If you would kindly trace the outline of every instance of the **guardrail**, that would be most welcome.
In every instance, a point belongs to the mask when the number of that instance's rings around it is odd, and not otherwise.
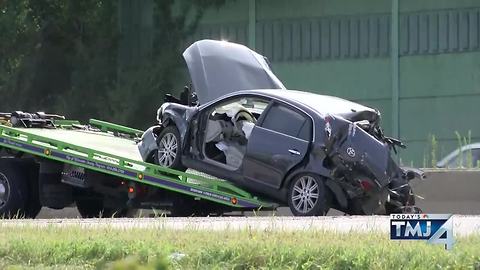
[[[443,169],[424,169],[427,177],[424,181],[416,180],[412,181],[411,183],[415,193],[425,199],[416,198],[416,203],[426,213],[446,213],[472,215],[476,215],[480,214],[480,170],[476,169],[447,170]]]

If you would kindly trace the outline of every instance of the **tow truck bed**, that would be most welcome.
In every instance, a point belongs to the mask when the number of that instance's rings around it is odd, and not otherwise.
[[[142,131],[114,124],[91,119],[88,126],[82,126],[76,121],[55,121],[56,129],[40,128],[16,128],[0,123],[0,148],[9,149],[29,154],[37,158],[52,160],[119,177],[124,179],[141,183],[203,199],[240,209],[269,209],[276,208],[276,204],[258,198],[227,181],[174,170],[144,162],[139,154],[134,137],[141,135]]]
[[[81,130],[51,129],[42,129],[32,128],[30,129],[22,129],[23,131],[35,136],[54,140],[72,144],[79,147],[86,148],[90,148],[114,156],[118,156],[128,158],[137,161],[142,161],[142,159],[137,148],[135,141],[125,138],[117,137],[110,133]]]

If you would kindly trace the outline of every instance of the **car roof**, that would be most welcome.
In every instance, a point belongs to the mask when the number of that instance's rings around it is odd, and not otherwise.
[[[264,89],[259,89],[255,90],[246,90],[235,92],[234,95],[251,94],[256,94],[271,97],[286,102],[292,102],[296,105],[304,105],[308,107],[312,110],[322,115],[331,114],[336,115],[351,114],[352,112],[367,111],[377,112],[376,110],[366,106],[347,100],[337,97],[317,94],[309,92],[294,90]]]

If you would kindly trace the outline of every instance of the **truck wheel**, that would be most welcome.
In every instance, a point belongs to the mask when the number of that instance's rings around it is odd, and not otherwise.
[[[77,191],[75,202],[78,210],[82,218],[113,218],[130,217],[135,215],[135,213],[126,207],[120,207],[116,209],[104,207],[103,202],[104,201],[102,196],[92,191],[82,191]]]
[[[172,194],[171,197],[172,206],[170,208],[170,216],[173,217],[186,217],[193,216],[195,212],[195,201],[191,198],[187,197],[183,195],[176,194]]]
[[[21,170],[20,162],[17,161],[13,160],[2,160],[0,163],[0,217],[10,218],[23,217],[25,216],[25,207],[28,200],[27,175],[26,176],[25,171]]]
[[[329,208],[328,192],[321,177],[311,174],[302,174],[295,177],[291,183],[288,194],[288,204],[293,215],[298,216],[320,216],[324,215],[328,212]]]
[[[29,218],[33,219],[37,217],[40,212],[42,208],[41,204],[37,201],[29,200],[29,202],[26,208],[25,213],[25,218]]]
[[[131,217],[135,215],[135,213],[126,208],[121,209],[103,208],[103,202],[100,200],[81,199],[76,201],[77,208],[82,218],[116,218]]]
[[[219,207],[218,204],[211,202],[203,200],[196,200],[192,197],[184,195],[176,194],[171,194],[170,200],[172,204],[170,208],[169,207],[171,217],[205,217],[211,214],[215,214],[219,216],[224,213],[224,209]]]
[[[173,217],[189,217],[194,215],[195,213],[193,210],[183,206],[175,206],[177,207],[172,207],[170,211],[170,216]]]
[[[180,135],[176,127],[171,125],[163,129],[158,137],[157,141],[158,149],[154,155],[154,159],[156,164],[169,168],[182,171],[186,171],[186,167],[183,166],[181,162],[181,152],[180,154],[181,140]]]
[[[91,199],[87,198],[79,198],[77,199],[76,200],[76,207],[82,218],[95,218],[106,217],[107,213],[103,213],[103,203],[101,200],[92,198]]]
[[[29,178],[28,186],[28,200],[26,204],[25,214],[25,218],[36,218],[41,210],[42,209],[42,205],[40,201],[39,194],[39,165],[32,159],[24,163],[28,172],[28,180]]]

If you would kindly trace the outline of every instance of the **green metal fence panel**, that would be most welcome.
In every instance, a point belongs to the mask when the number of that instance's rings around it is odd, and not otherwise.
[[[475,51],[479,50],[480,14],[480,8],[470,8],[468,9],[454,9],[431,11],[426,11],[402,14],[400,17],[400,28],[401,42],[400,51],[402,56],[444,53]]]
[[[367,57],[388,57],[390,52],[390,14],[363,14],[365,15],[338,16],[311,18],[295,18],[279,20],[257,20],[256,39],[256,49],[273,61],[303,61]],[[414,12],[400,14],[400,56],[473,51],[479,50],[480,14],[480,8],[469,8]],[[202,25],[195,36],[195,40],[205,38],[226,39],[246,44],[246,40],[242,40],[226,32],[219,33],[219,27],[228,27],[228,23],[220,25]],[[241,27],[246,30],[246,21]]]
[[[204,38],[222,38],[248,45],[249,4],[255,1],[255,49],[268,57],[272,63],[273,68],[287,87],[340,96],[379,108],[382,112],[387,133],[391,131],[392,119],[392,70],[390,57],[391,45],[391,1],[377,0],[350,1],[346,0],[258,0],[254,1],[230,1],[222,8],[209,10],[191,42]],[[456,123],[455,129],[465,131],[472,130],[474,137],[480,134],[473,124],[457,119],[470,117],[471,112],[462,107],[459,100],[470,105],[469,100],[476,100],[480,94],[480,2],[476,0],[401,0],[399,4],[399,55],[400,137],[413,145],[408,151],[402,151],[402,159],[407,163],[412,159],[417,165],[423,163],[423,153],[428,147],[428,134],[437,134],[442,137],[446,151],[453,149],[455,140],[454,130],[443,129],[437,120],[431,121],[422,118],[420,114],[439,118],[446,122]],[[419,121],[412,119],[417,113]]]

